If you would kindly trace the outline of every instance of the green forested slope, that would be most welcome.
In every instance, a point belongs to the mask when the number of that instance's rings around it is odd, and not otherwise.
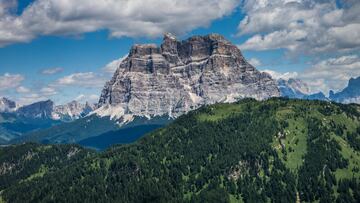
[[[94,152],[82,148],[82,147],[75,145],[42,145],[34,143],[28,143],[20,145],[11,146],[0,148],[0,191],[11,186],[36,179],[41,177],[48,173],[54,172],[65,166],[69,165],[92,155]]]
[[[247,99],[233,104],[218,104],[205,107],[182,116],[166,127],[152,132],[133,144],[114,147],[93,157],[87,158],[66,166],[60,170],[14,184],[3,189],[1,196],[4,201],[11,202],[94,202],[264,202],[294,202],[298,201],[317,202],[360,202],[360,150],[360,107],[356,105],[345,105],[314,101],[275,99],[260,102]]]

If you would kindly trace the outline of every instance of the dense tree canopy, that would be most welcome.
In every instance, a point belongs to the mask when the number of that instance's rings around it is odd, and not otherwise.
[[[87,156],[70,163],[63,162],[61,170],[47,171],[40,176],[29,178],[29,175],[22,175],[19,179],[27,179],[10,185],[0,182],[3,186],[2,199],[10,202],[152,202],[294,202],[298,200],[312,202],[360,202],[360,179],[359,169],[360,165],[359,144],[360,135],[359,106],[353,105],[343,105],[317,101],[274,99],[259,102],[251,99],[246,99],[233,104],[217,104],[203,107],[180,117],[167,127],[154,131],[132,144],[115,146],[102,153]],[[3,152],[0,159],[2,165],[7,162],[2,160]]]

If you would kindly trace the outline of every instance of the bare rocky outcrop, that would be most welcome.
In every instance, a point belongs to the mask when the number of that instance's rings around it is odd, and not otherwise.
[[[165,34],[162,45],[158,46],[153,44],[135,45],[131,48],[128,57],[123,60],[110,81],[106,83],[101,95],[96,113],[100,115],[111,115],[120,118],[126,115],[148,116],[167,115],[175,117],[204,104],[210,104],[218,102],[232,102],[241,98],[250,97],[260,100],[279,95],[279,91],[276,82],[266,73],[261,72],[247,62],[238,48],[219,34],[212,34],[204,36],[195,36],[183,41],[178,41],[172,34]]]

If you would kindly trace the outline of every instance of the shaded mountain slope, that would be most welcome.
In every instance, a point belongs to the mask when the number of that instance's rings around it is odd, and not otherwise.
[[[155,126],[159,127],[163,126],[171,121],[168,117],[155,117],[149,120],[148,118],[140,117],[135,117],[131,122],[120,125],[118,120],[113,120],[108,117],[100,117],[94,114],[68,123],[63,123],[49,128],[36,131],[25,134],[19,138],[12,141],[12,143],[37,142],[48,144],[49,143],[79,143],[83,145],[100,149],[115,144],[127,142],[126,140],[122,140],[121,136],[125,134],[121,131],[127,132],[126,136],[130,139],[135,140],[151,130],[155,129]],[[96,139],[106,139],[99,141],[103,144],[97,143]],[[130,127],[134,131],[124,130]],[[133,138],[129,137],[133,134]]]

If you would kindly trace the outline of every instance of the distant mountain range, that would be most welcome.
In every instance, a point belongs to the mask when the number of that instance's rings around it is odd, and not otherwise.
[[[77,119],[85,116],[91,112],[95,109],[95,105],[92,105],[88,103],[82,104],[76,101],[73,101],[63,105],[55,105],[53,101],[49,100],[36,102],[31,104],[18,107],[15,102],[3,97],[0,100],[0,112],[7,112],[7,113],[11,112],[16,114],[19,116],[27,118],[37,118],[59,120],[65,121],[69,121]]]
[[[333,101],[344,103],[356,103],[360,104],[360,77],[356,77],[358,78],[351,78],[349,81],[348,86],[343,89],[342,91],[335,93],[332,91],[330,91],[329,96],[329,98]]]
[[[342,90],[336,93],[331,90],[329,93],[329,97],[326,97],[324,93],[320,92],[312,94],[309,91],[308,85],[299,79],[290,78],[286,80],[284,79],[278,79],[277,82],[280,93],[282,97],[293,98],[312,100],[317,100],[332,101],[342,103],[356,103],[360,104],[360,77],[355,78],[351,78],[347,86]]]
[[[4,98],[0,98],[0,144],[5,144],[12,140],[17,139],[21,137],[27,133],[42,129],[45,129],[64,122],[70,122],[83,117],[87,115],[95,109],[95,105],[83,104],[73,101],[67,104],[55,106],[51,100],[37,102],[32,104],[19,107],[15,102],[3,97]]]

